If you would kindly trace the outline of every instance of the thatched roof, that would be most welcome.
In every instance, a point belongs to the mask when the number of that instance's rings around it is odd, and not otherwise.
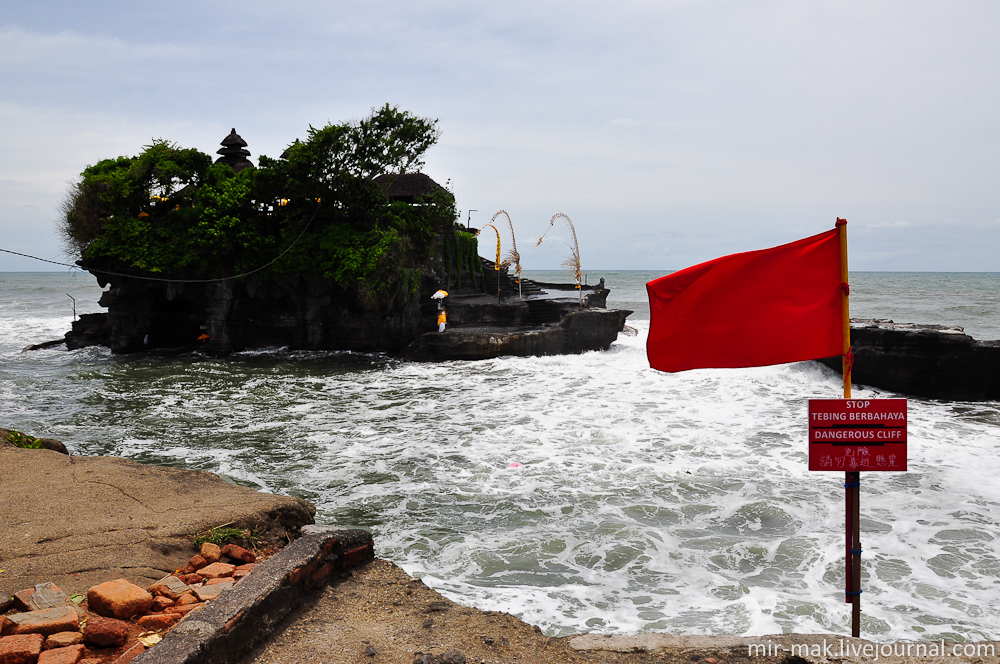
[[[217,154],[222,155],[215,163],[222,163],[230,165],[234,171],[239,171],[244,168],[254,166],[247,158],[251,153],[245,149],[248,144],[237,134],[234,127],[230,134],[221,142],[222,148],[217,151]]]
[[[233,128],[230,133],[220,144],[226,147],[232,146],[247,147],[248,144],[237,134],[235,128]]]
[[[406,173],[404,174],[386,174],[376,177],[373,181],[382,187],[386,196],[391,200],[413,203],[417,197],[439,191],[452,195],[446,189],[438,184],[430,177],[422,173]]]

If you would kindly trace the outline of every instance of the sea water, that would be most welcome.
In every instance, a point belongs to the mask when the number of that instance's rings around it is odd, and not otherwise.
[[[643,284],[661,272],[588,273],[589,284],[605,276],[610,306],[636,310],[628,322],[639,334],[619,337],[609,350],[579,355],[428,364],[403,363],[381,355],[273,350],[213,359],[194,354],[176,357],[112,356],[105,348],[20,352],[25,345],[60,337],[71,325],[73,295],[78,313],[98,311],[99,287],[87,273],[0,274],[0,425],[64,440],[74,454],[120,455],[147,463],[206,470],[260,490],[303,497],[318,506],[317,522],[372,530],[378,555],[392,560],[445,595],[467,605],[513,613],[556,636],[585,630],[625,634],[658,630],[684,634],[848,633],[851,616],[843,595],[844,535],[843,473],[807,472],[806,400],[840,397],[841,376],[816,363],[664,374],[649,369],[643,350],[649,319]],[[1000,404],[909,399],[909,472],[862,474],[863,635],[876,639],[1000,639],[1000,457]],[[1000,339],[1000,275],[992,274],[852,273],[852,315],[961,326],[978,339]],[[857,398],[896,396],[884,390],[855,386]],[[525,273],[544,282],[567,279],[559,273]]]

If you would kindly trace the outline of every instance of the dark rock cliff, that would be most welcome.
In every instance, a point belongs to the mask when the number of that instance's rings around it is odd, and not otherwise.
[[[854,358],[851,381],[913,396],[940,399],[977,401],[982,400],[1000,400],[1000,341],[978,341],[965,334],[963,329],[931,325],[897,324],[889,320],[853,320],[851,326],[851,339]],[[838,371],[842,369],[841,357],[821,359],[824,364]]]
[[[246,278],[194,281],[179,275],[176,281],[149,274],[130,274],[126,265],[85,266],[93,273],[102,287],[111,286],[99,302],[109,313],[82,317],[66,337],[69,348],[99,344],[108,346],[114,354],[171,349],[200,349],[217,356],[245,349],[286,346],[295,349],[396,353],[422,333],[436,328],[437,307],[429,296],[439,288],[447,288],[456,295],[483,295],[482,269],[475,276],[470,269],[475,263],[455,261],[455,238],[439,235],[424,263],[408,271],[409,279],[400,280],[391,290],[372,297],[361,285],[344,285],[317,275],[293,275],[264,278],[253,275]]]

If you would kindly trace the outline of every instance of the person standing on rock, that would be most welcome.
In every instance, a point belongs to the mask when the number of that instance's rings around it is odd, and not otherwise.
[[[443,300],[449,295],[445,290],[437,290],[431,297],[431,299],[437,300],[437,304],[439,312],[437,319],[438,329],[438,333],[442,333],[446,330],[447,318]]]

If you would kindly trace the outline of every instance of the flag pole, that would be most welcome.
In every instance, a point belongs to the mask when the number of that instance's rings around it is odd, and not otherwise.
[[[846,549],[845,602],[852,604],[852,637],[860,637],[861,552],[860,535],[860,471],[845,471],[845,539]],[[847,220],[838,218],[836,224],[839,232],[840,250],[842,321],[842,354],[843,393],[845,400],[851,397],[851,376],[853,365],[853,357],[851,349],[849,302],[849,283],[847,245]]]

